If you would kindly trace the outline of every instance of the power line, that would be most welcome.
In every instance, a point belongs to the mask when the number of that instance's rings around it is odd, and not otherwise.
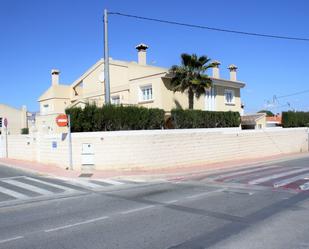
[[[235,30],[225,29],[199,25],[185,23],[179,22],[171,21],[160,19],[145,17],[128,14],[117,12],[110,12],[107,14],[121,16],[138,19],[157,22],[174,25],[189,27],[194,28],[205,29],[213,31],[224,32],[237,34],[242,35],[254,36],[271,38],[278,39],[292,40],[299,41],[304,41],[309,42],[309,38],[295,37],[266,34],[261,33],[247,32]]]
[[[302,94],[307,93],[309,92],[309,90],[303,90],[305,91],[301,91],[293,93],[287,95],[277,96],[276,99],[281,98],[283,98],[293,96]]]

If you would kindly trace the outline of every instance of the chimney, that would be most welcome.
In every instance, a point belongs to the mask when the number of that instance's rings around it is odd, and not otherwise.
[[[59,85],[59,77],[60,71],[57,69],[52,69],[51,71],[52,81],[52,85]]]
[[[21,111],[21,120],[22,128],[28,128],[27,115],[27,107],[24,105],[23,104]]]
[[[212,77],[215,78],[219,79],[220,77],[220,73],[219,66],[222,64],[218,61],[213,61],[212,64],[213,64],[212,73]]]
[[[146,51],[148,48],[148,46],[142,43],[138,45],[134,48],[136,48],[138,52],[138,64],[142,65],[146,65],[147,64],[146,61]]]
[[[237,76],[236,78],[237,73],[236,75],[237,70],[237,66],[232,64],[227,68],[230,70],[230,80],[233,81],[237,81]]]

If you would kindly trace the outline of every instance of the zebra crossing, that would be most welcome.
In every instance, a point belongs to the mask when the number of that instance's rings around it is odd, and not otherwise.
[[[210,174],[203,176],[198,177],[195,179],[202,180],[207,180],[207,181],[224,183],[233,184],[243,184],[249,186],[251,185],[268,187],[276,189],[284,189],[300,191],[309,191],[309,168],[304,166],[300,167],[292,167],[277,165],[266,165],[264,166],[258,166],[250,168],[242,168],[218,173]]]
[[[114,187],[131,187],[142,182],[129,181],[110,179],[80,179],[82,178],[74,179],[55,179],[40,177],[18,176],[14,176],[16,177],[0,178],[0,207],[7,204],[13,203],[17,203],[21,201],[40,199],[70,195],[85,193],[91,191],[97,191],[106,190],[110,189]]]

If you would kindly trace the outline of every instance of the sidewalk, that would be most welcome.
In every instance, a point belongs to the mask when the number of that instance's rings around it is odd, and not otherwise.
[[[205,174],[220,170],[235,168],[245,167],[272,162],[300,158],[309,156],[309,153],[298,153],[296,154],[287,154],[261,158],[255,158],[243,160],[239,160],[208,164],[180,167],[173,167],[161,169],[139,169],[107,170],[95,170],[92,172],[85,172],[78,170],[67,170],[51,164],[44,164],[36,162],[0,158],[0,165],[2,165],[30,172],[35,174],[60,178],[77,178],[86,173],[90,173],[89,178],[93,179],[116,178],[140,180],[152,180],[159,179],[180,180],[185,177],[198,175],[202,173]]]

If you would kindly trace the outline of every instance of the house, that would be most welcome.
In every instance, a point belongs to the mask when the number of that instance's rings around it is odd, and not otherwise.
[[[264,113],[257,113],[253,114],[249,114],[243,115],[241,117],[241,128],[244,129],[264,129],[266,126],[266,114]]]
[[[282,116],[278,114],[277,115],[269,117],[266,117],[266,127],[280,127],[282,124]]]
[[[188,108],[188,99],[187,94],[183,94],[178,92],[174,93],[169,90],[169,84],[171,77],[168,73],[169,69],[148,64],[146,59],[148,46],[144,44],[140,44],[136,46],[138,60],[129,62],[110,58],[109,62],[111,99],[111,104],[134,105],[148,107],[160,108],[168,112],[174,107]],[[84,107],[86,103],[95,104],[102,107],[104,100],[104,60],[100,59],[70,85],[59,84],[60,71],[55,69],[51,72],[52,83],[50,87],[38,100],[40,107],[40,114],[37,121],[48,131],[55,131],[59,129],[54,126],[54,120],[56,115],[65,111],[65,108],[76,106]],[[216,61],[212,73],[213,86],[207,91],[205,95],[194,101],[195,109],[214,111],[235,111],[242,112],[240,93],[240,89],[246,85],[242,82],[238,81],[236,75],[237,67],[234,65],[230,65],[230,79],[221,79],[219,69],[220,63]]]
[[[4,104],[0,104],[0,133],[3,134],[4,132],[4,120],[6,119],[8,124],[7,129],[8,134],[21,134],[21,130],[24,128],[28,128],[29,126],[28,125],[27,110],[26,106],[22,106],[22,108],[21,109],[17,109],[13,107]]]

